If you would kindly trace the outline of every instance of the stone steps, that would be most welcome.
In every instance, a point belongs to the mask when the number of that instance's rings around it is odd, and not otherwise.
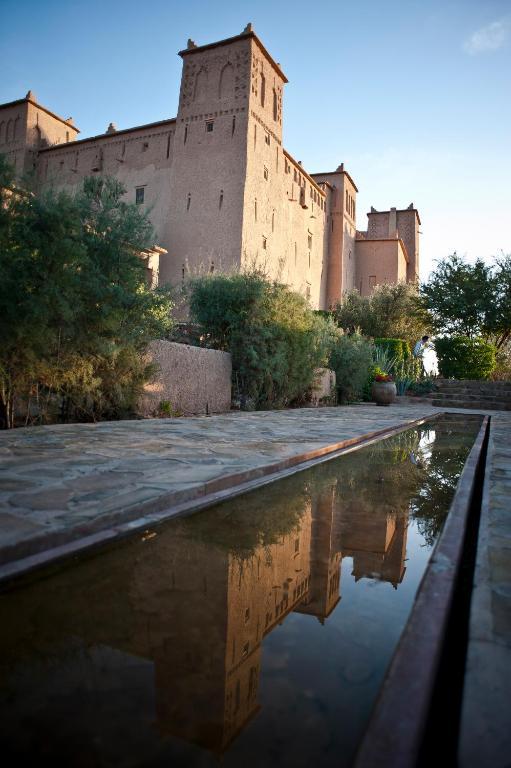
[[[439,407],[443,407],[488,410],[511,410],[511,382],[503,381],[496,382],[476,380],[454,380],[440,379],[435,382],[435,390],[432,394],[432,405]]]
[[[432,404],[433,406],[445,408],[458,408],[484,410],[511,410],[511,401],[495,400],[488,399],[484,401],[478,400],[466,400],[454,398],[450,398],[448,399],[433,399]]]

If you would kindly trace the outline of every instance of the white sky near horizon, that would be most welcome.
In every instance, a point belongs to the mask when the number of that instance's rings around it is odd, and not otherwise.
[[[190,36],[200,45],[240,33],[248,21],[289,78],[284,97],[284,144],[309,172],[333,170],[343,161],[358,187],[357,227],[365,230],[368,208],[406,207],[413,201],[422,219],[421,278],[426,279],[434,261],[456,251],[470,259],[491,257],[511,250],[511,0],[368,0],[359,3],[345,0],[259,2],[195,0],[148,0],[143,5],[133,0],[74,0],[0,0],[0,49],[3,65],[0,87],[0,103],[20,98],[31,88],[42,104],[65,117],[72,114],[84,137],[104,132],[112,120],[120,129],[176,115],[182,60],[176,55]]]

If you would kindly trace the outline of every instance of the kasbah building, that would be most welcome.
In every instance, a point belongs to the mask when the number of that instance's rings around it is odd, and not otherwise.
[[[419,213],[414,207],[369,212],[367,232],[356,231],[356,185],[343,163],[333,171],[309,174],[282,146],[283,92],[287,79],[249,24],[240,35],[199,47],[190,39],[186,49],[179,52],[183,65],[177,117],[118,131],[112,123],[103,135],[77,140],[79,132],[72,118],[63,119],[41,105],[30,90],[25,98],[0,106],[0,149],[14,165],[17,173],[34,172],[39,185],[74,191],[88,175],[114,175],[126,188],[126,198],[147,210],[156,234],[157,246],[146,254],[153,282],[179,284],[190,274],[259,267],[309,298],[312,308],[329,310],[349,290],[356,289],[368,296],[376,284],[417,281],[419,270]]]

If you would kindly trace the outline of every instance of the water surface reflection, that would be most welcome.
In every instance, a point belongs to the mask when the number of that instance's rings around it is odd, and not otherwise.
[[[11,759],[23,757],[56,766],[113,766],[214,765],[219,757],[229,766],[312,765],[349,765],[402,628],[480,421],[476,418],[461,425],[453,418],[415,429],[193,516],[180,519],[1,598],[1,709],[5,751]]]

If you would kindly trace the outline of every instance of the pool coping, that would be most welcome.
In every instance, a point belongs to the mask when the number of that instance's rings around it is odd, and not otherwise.
[[[427,725],[443,648],[447,635],[448,623],[463,555],[472,502],[477,484],[477,471],[484,455],[485,443],[489,434],[490,417],[485,414],[479,431],[462,471],[446,522],[424,573],[410,614],[387,672],[355,759],[354,768],[414,768],[420,764],[420,753]]]
[[[197,484],[194,488],[162,494],[157,499],[103,515],[98,519],[61,532],[53,532],[5,547],[0,547],[0,589],[9,588],[12,583],[38,570],[112,543],[139,531],[143,531],[161,524],[174,517],[191,514],[295,473],[394,435],[438,418],[445,412],[439,410],[395,426],[376,430],[311,450],[264,465]]]

